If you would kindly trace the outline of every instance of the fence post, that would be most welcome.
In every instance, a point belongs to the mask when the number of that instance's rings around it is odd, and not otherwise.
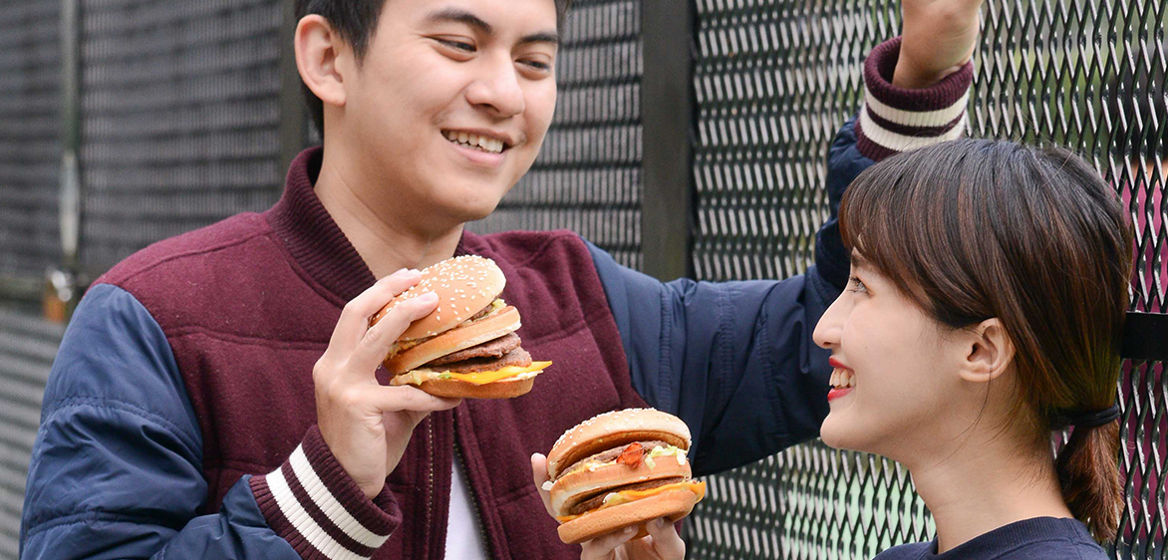
[[[78,294],[78,276],[81,272],[80,248],[84,198],[80,152],[82,139],[81,90],[81,36],[82,20],[80,0],[62,0],[60,18],[61,74],[61,155],[58,200],[59,204],[59,230],[62,255],[59,266],[47,272],[45,291],[42,297],[43,313],[47,319],[57,322],[65,321],[75,305]]]
[[[303,99],[302,86],[295,60],[293,38],[296,25],[295,1],[287,0],[281,3],[282,26],[279,34],[280,38],[279,59],[280,86],[279,103],[280,119],[279,130],[280,178],[297,154],[305,147],[308,138],[307,127],[307,110]]]
[[[663,280],[693,276],[691,231],[694,222],[692,200],[694,191],[692,133],[695,121],[695,99],[693,81],[693,34],[695,19],[695,8],[691,0],[642,0],[643,74],[641,87],[642,145],[642,245],[644,257],[644,272]]]

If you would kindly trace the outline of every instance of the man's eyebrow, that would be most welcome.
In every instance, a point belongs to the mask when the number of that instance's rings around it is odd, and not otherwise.
[[[557,32],[540,32],[527,35],[520,39],[519,44],[538,43],[549,43],[553,45],[559,45],[559,37]]]
[[[487,35],[494,34],[493,26],[478,16],[466,10],[451,7],[436,11],[429,14],[426,19],[431,22],[453,22],[465,24]],[[559,35],[554,31],[544,31],[526,35],[520,39],[519,44],[538,43],[549,43],[559,45]]]
[[[476,15],[468,11],[456,8],[447,8],[430,13],[426,19],[431,22],[451,22],[462,23],[479,30],[488,35],[493,33],[493,27],[488,23]]]

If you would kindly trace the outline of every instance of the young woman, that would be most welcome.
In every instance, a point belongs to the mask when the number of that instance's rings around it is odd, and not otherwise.
[[[878,559],[960,558],[973,560],[1005,558],[1105,559],[1105,552],[1096,542],[1114,538],[1122,497],[1117,463],[1118,429],[1115,399],[1120,360],[1117,350],[1128,300],[1131,234],[1116,194],[1089,165],[1065,150],[1032,148],[1000,141],[956,140],[892,157],[864,171],[846,191],[841,210],[842,235],[853,256],[849,286],[821,318],[814,334],[816,343],[832,352],[830,412],[822,427],[822,439],[831,446],[881,454],[905,465],[937,524],[936,541],[898,546],[877,555]],[[1071,439],[1056,455],[1052,451],[1052,431],[1071,426]]]

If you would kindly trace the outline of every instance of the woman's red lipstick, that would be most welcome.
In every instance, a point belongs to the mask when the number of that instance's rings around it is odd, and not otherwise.
[[[829,364],[834,368],[831,381],[832,387],[829,391],[827,398],[829,402],[837,398],[839,398],[851,392],[853,387],[838,386],[837,383],[841,384],[845,381],[836,378],[840,375],[847,375],[846,380],[850,381],[851,374],[844,364],[833,357],[829,357]]]

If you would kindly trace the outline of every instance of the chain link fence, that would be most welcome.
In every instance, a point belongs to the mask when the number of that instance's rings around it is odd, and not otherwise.
[[[192,3],[151,0],[79,0],[82,215],[80,265],[89,278],[145,244],[242,211],[263,209],[278,197],[289,150],[308,141],[301,127],[289,126],[288,95],[300,96],[287,78],[287,0],[214,0]],[[888,0],[697,0],[691,4],[694,114],[674,116],[692,144],[692,183],[677,186],[692,208],[689,243],[684,249],[696,278],[707,280],[780,278],[801,272],[812,262],[815,230],[827,215],[824,184],[826,147],[836,129],[861,103],[860,65],[869,48],[898,32],[899,3]],[[1126,200],[1136,232],[1133,310],[1165,312],[1168,271],[1164,196],[1165,70],[1168,66],[1164,36],[1167,0],[987,0],[970,114],[970,135],[1067,145],[1090,159]],[[560,90],[556,118],[537,164],[488,219],[471,225],[475,231],[570,228],[600,245],[629,267],[644,267],[644,239],[654,231],[644,220],[646,139],[642,98],[646,13],[641,0],[577,0],[566,22],[559,66]],[[875,456],[831,450],[816,441],[709,479],[710,493],[687,523],[691,558],[866,558],[892,544],[932,538],[932,521],[903,468]],[[60,264],[58,188],[61,151],[60,0],[29,0],[10,7],[0,33],[0,197],[0,277],[40,283],[46,268]],[[1168,385],[1162,361],[1128,361],[1120,384],[1127,500],[1115,553],[1118,558],[1165,558]],[[0,324],[0,369],[8,378],[0,392],[19,407],[34,407],[55,331],[22,314],[7,313]],[[33,422],[5,416],[0,514],[6,527],[17,522]],[[14,526],[0,537],[0,556],[15,556]]]

